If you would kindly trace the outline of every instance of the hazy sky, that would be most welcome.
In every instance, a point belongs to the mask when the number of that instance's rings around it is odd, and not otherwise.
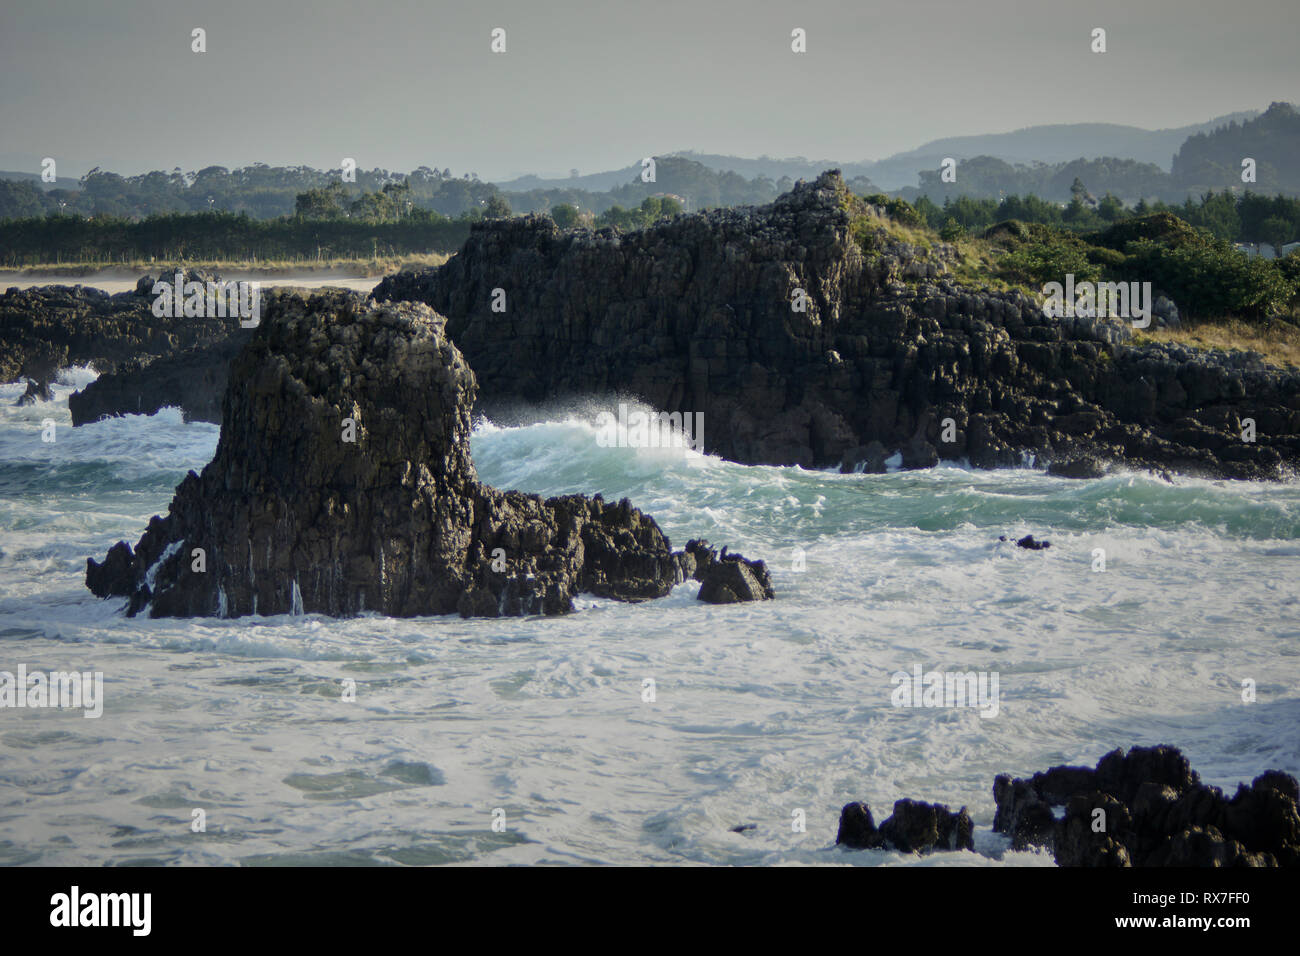
[[[551,176],[616,168],[674,150],[841,160],[877,159],[943,136],[1005,131],[1035,124],[1094,121],[1158,128],[1184,125],[1279,100],[1300,101],[1300,0],[749,0],[609,0],[605,2],[378,0],[0,0],[0,168],[37,170],[44,155],[58,159],[60,175],[79,175],[97,164],[123,173],[256,162],[337,167],[343,157],[403,172],[422,164],[499,180],[530,171]],[[790,32],[797,26],[807,31],[807,53],[791,53]],[[1092,28],[1106,28],[1108,53],[1090,52]],[[506,29],[507,53],[490,53],[490,32]],[[191,30],[207,30],[207,53],[191,52]]]

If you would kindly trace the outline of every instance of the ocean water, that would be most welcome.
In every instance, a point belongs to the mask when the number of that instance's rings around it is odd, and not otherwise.
[[[134,544],[150,516],[165,510],[178,481],[213,455],[219,428],[183,421],[174,409],[71,429],[66,396],[94,373],[70,372],[50,405],[13,408],[22,386],[0,386],[0,669],[102,671],[103,716],[89,720],[77,709],[0,709],[0,864],[438,864],[1053,865],[1048,854],[1014,852],[991,830],[995,773],[1028,774],[1062,762],[1094,762],[1111,748],[1165,742],[1181,747],[1206,781],[1229,789],[1270,767],[1300,774],[1300,484],[1215,482],[1127,473],[1091,481],[1056,480],[1030,468],[982,473],[959,466],[867,476],[739,465],[677,449],[602,447],[592,424],[562,414],[528,427],[479,426],[472,443],[480,476],[490,484],[546,494],[581,492],[628,498],[656,517],[676,547],[698,535],[769,562],[778,600],[723,608],[698,603],[691,583],[661,601],[632,605],[588,598],[567,617],[496,620],[280,617],[198,620],[125,619],[119,600],[99,601],[83,587],[84,564],[123,537]],[[902,796],[967,807],[976,825],[976,851],[919,857],[834,847],[840,806],[866,799],[879,823]],[[921,669],[997,674],[997,716],[968,707],[894,707],[892,674]],[[1034,553],[997,540],[1032,533],[1053,545]],[[55,422],[54,443],[41,441],[44,422]],[[1243,681],[1254,681],[1255,701],[1243,701]]]

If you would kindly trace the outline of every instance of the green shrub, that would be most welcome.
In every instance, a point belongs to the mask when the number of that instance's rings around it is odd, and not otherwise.
[[[1182,219],[1168,212],[1163,212],[1121,221],[1103,230],[1084,236],[1085,240],[1093,244],[1122,252],[1129,243],[1141,239],[1156,241],[1169,246],[1177,246],[1186,244],[1203,245],[1210,240],[1209,234],[1190,225]]]
[[[567,203],[560,203],[553,207],[550,212],[551,217],[558,227],[562,229],[570,229],[575,227],[579,220],[579,210],[574,206]]]
[[[1202,244],[1186,244],[1172,247],[1147,239],[1139,239],[1128,243],[1128,261],[1125,266],[1126,277],[1133,281],[1148,281],[1174,298],[1181,311],[1192,316],[1234,315],[1255,318],[1279,311],[1297,294],[1296,283],[1274,261],[1244,255],[1225,240],[1209,240]]]
[[[1000,276],[1008,281],[1038,288],[1049,282],[1064,282],[1066,274],[1073,274],[1076,282],[1101,280],[1104,274],[1103,268],[1090,260],[1089,254],[1094,248],[1074,237],[1045,227],[1047,234],[1038,239],[1019,241],[1003,254],[998,263]]]
[[[871,216],[862,215],[855,218],[850,222],[850,236],[864,252],[874,250],[876,246],[876,233],[877,227]]]
[[[1108,274],[1112,274],[1122,271],[1128,260],[1127,255],[1120,251],[1104,247],[1090,247],[1086,252],[1087,257],[1090,262],[1100,267]]]
[[[906,201],[900,198],[886,200],[884,204],[886,210],[891,219],[909,226],[920,226],[924,224],[924,220],[920,213]]]

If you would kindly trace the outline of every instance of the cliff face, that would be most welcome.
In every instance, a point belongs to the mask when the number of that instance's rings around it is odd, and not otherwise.
[[[630,505],[574,495],[549,500],[481,485],[470,457],[471,412],[476,390],[474,374],[444,332],[444,320],[422,304],[404,303],[374,308],[352,294],[333,293],[305,299],[287,294],[272,300],[258,329],[231,366],[218,449],[200,476],[191,472],[178,488],[167,516],[153,518],[136,548],[119,542],[102,563],[88,561],[86,584],[97,596],[128,596],[130,615],[147,608],[153,616],[231,616],[298,612],[349,615],[369,610],[395,616],[450,613],[480,616],[564,613],[578,591],[629,601],[663,596],[684,577],[701,571],[695,554],[674,553],[654,520]],[[770,598],[770,584],[761,562],[744,562],[764,593],[731,599]]]
[[[706,450],[740,462],[821,466],[879,458],[871,443],[902,452],[907,467],[966,457],[978,467],[1018,464],[1027,452],[1067,469],[1090,458],[1231,477],[1265,477],[1300,463],[1300,374],[1275,372],[1256,362],[1173,347],[1131,347],[1129,326],[1120,320],[1046,318],[1039,301],[1022,293],[971,289],[947,278],[951,249],[919,250],[881,230],[852,236],[849,194],[833,171],[761,208],[720,210],[683,216],[635,233],[559,231],[548,217],[533,217],[476,224],[463,250],[441,268],[386,278],[373,292],[377,299],[423,301],[448,317],[448,331],[475,370],[489,406],[513,399],[533,402],[576,395],[630,393],[665,411],[703,413]],[[1243,419],[1255,420],[1254,441],[1243,441]],[[807,296],[804,312],[791,308],[799,289]]]

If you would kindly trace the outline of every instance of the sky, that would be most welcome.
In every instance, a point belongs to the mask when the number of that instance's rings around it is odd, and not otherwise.
[[[346,156],[362,167],[407,171],[424,164],[497,181],[528,173],[554,176],[614,169],[677,150],[848,161],[879,159],[942,137],[1007,131],[1038,124],[1105,121],[1156,129],[1186,125],[1281,100],[1300,102],[1300,0],[762,0],[471,0],[207,0],[0,0],[0,168],[39,172],[42,157],[56,158],[59,176],[78,176],[96,166],[122,173],[263,163],[337,168]],[[791,30],[806,30],[806,53],[791,52]],[[1092,53],[1092,30],[1106,29],[1107,52]],[[492,30],[505,29],[506,53],[491,52]],[[192,51],[193,29],[206,30],[206,53]]]

